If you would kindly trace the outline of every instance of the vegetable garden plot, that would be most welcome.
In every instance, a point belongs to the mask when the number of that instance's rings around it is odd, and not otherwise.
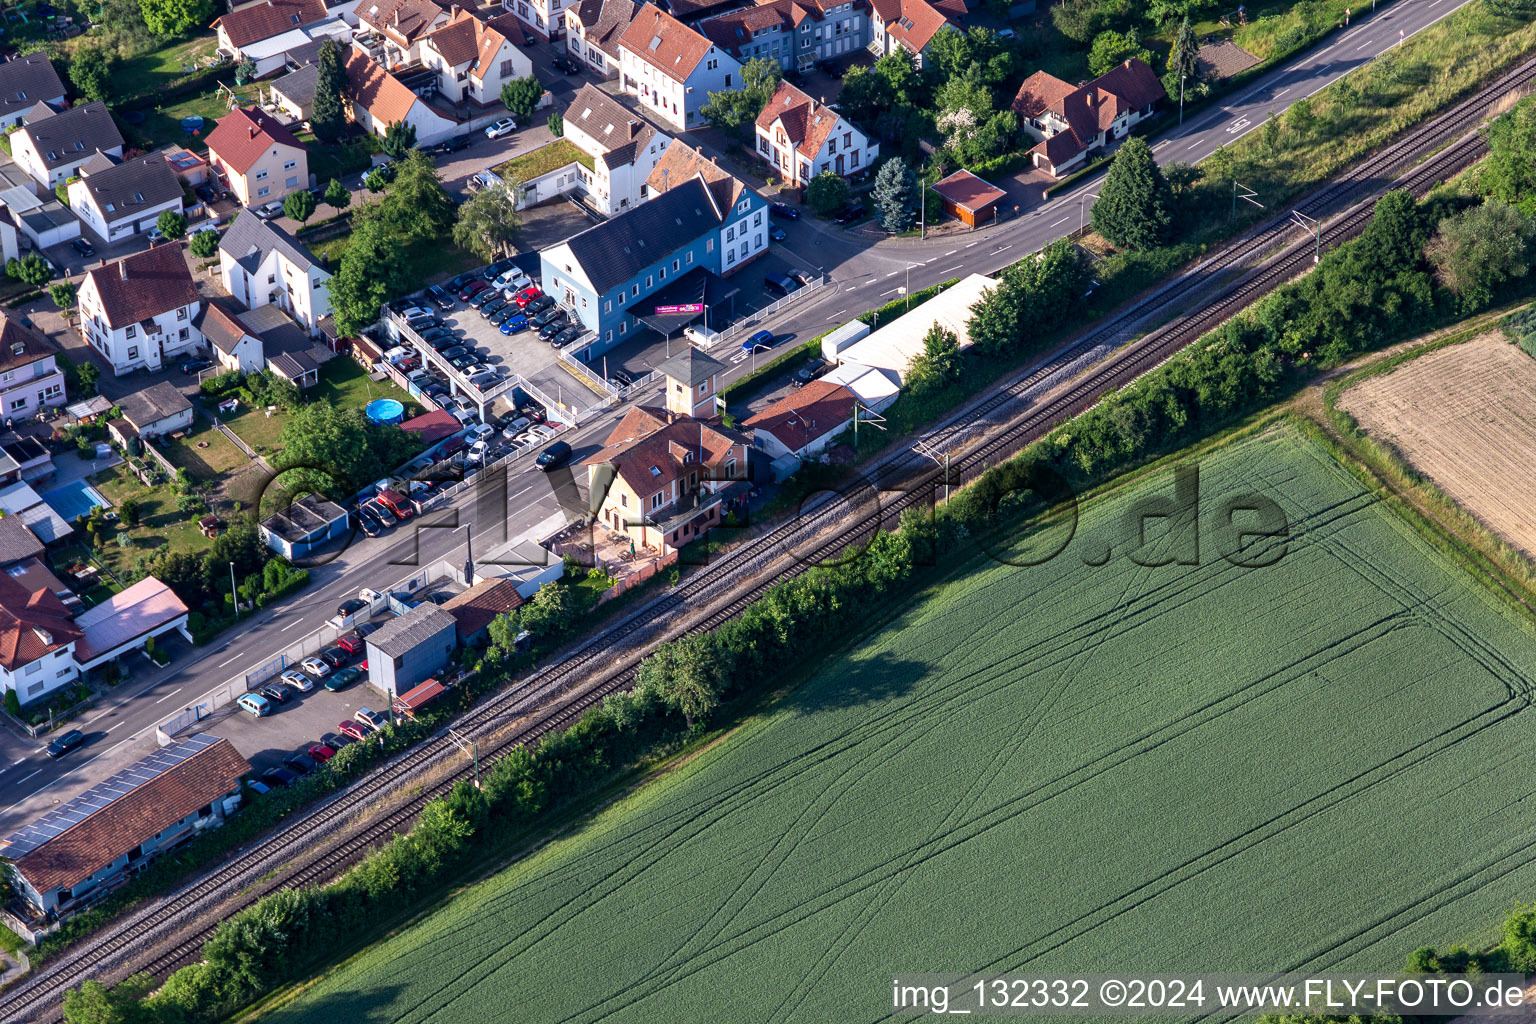
[[[1172,492],[1172,474],[1085,505],[1076,537],[1058,559],[1030,568],[981,564],[847,656],[829,662],[772,713],[427,919],[333,973],[272,1018],[287,1024],[346,1009],[349,1018],[385,1021],[871,1021],[885,1019],[892,973],[1397,969],[1414,946],[1480,940],[1513,902],[1536,893],[1536,784],[1507,769],[1536,755],[1536,717],[1529,709],[1536,654],[1533,631],[1420,540],[1323,452],[1286,429],[1216,452],[1200,465],[1201,564],[1148,567],[1129,560],[1123,517],[1138,500]],[[1276,501],[1290,523],[1284,556],[1270,568],[1243,569],[1220,557],[1209,529],[1224,499],[1250,493]]]

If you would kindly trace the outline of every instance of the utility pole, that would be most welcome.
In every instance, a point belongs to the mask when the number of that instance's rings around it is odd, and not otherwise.
[[[1082,235],[1085,225],[1085,206],[1087,198],[1100,198],[1098,194],[1084,193],[1080,198],[1080,216],[1079,235]]]
[[[448,729],[448,735],[458,747],[472,758],[474,777],[474,784],[477,789],[481,789],[481,782],[478,755],[478,744],[462,735],[458,730]]]
[[[1234,180],[1233,196],[1231,217],[1235,220],[1236,204],[1239,198],[1263,210],[1264,205],[1256,201],[1257,192]]]
[[[1321,221],[1310,217],[1295,210],[1291,211],[1293,222],[1302,227],[1310,233],[1314,233],[1316,238],[1314,256],[1314,264],[1320,263]]]
[[[935,462],[936,465],[941,465],[943,469],[945,492],[945,505],[950,499],[949,451],[945,451],[941,455],[933,451],[930,446],[921,441],[911,447],[914,452]]]

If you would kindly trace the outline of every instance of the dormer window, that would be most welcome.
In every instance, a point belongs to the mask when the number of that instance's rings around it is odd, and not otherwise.
[[[144,198],[142,194],[137,192],[133,194],[133,201],[137,203],[144,203]]]

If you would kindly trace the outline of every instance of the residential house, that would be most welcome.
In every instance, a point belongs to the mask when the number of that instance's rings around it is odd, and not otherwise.
[[[228,740],[203,732],[160,748],[50,810],[0,843],[14,890],[28,918],[38,929],[100,899],[157,857],[211,828],[218,827],[239,804],[240,778],[253,769]]]
[[[465,591],[455,595],[441,605],[442,610],[448,612],[455,620],[458,643],[462,646],[480,646],[486,638],[489,624],[498,616],[512,612],[524,602],[516,578],[488,577],[477,581]]]
[[[871,39],[872,21],[868,0],[841,0],[834,2],[819,0],[768,0],[758,5],[706,18],[697,27],[723,50],[743,63],[756,58],[771,58],[785,70],[808,70],[817,63],[834,59],[867,47]]]
[[[503,84],[514,79],[532,76],[533,70],[531,60],[501,32],[468,11],[455,7],[448,22],[434,29],[422,38],[420,48],[422,64],[438,72],[438,94],[454,103],[469,101],[485,106],[498,105]]]
[[[248,52],[266,41],[325,22],[329,17],[324,0],[267,0],[236,9],[217,18],[211,25],[217,31],[218,50],[235,61],[250,56],[254,60],[258,54]],[[263,50],[259,56],[266,57]]]
[[[169,381],[160,381],[142,390],[122,397],[116,402],[123,416],[108,423],[109,431],[121,445],[127,446],[131,438],[136,437],[144,441],[186,430],[193,424],[194,412],[191,402]]]
[[[179,245],[163,245],[130,255],[88,271],[77,293],[82,335],[119,376],[140,368],[156,373],[176,357],[196,350],[203,340],[193,323],[202,305]]]
[[[265,365],[265,354],[262,339],[248,329],[240,319],[238,312],[227,299],[217,297],[210,300],[194,321],[195,325],[212,347],[214,358],[222,370],[244,374],[260,371]]]
[[[766,251],[769,243],[767,201],[694,147],[678,142],[669,146],[650,173],[641,197],[659,196],[680,183],[698,179],[706,184],[720,215],[715,246],[705,248],[715,256],[704,264],[722,276],[734,272]]]
[[[8,571],[18,564],[40,557],[45,553],[45,544],[20,516],[6,516],[0,518],[0,567]],[[3,644],[0,644],[0,658],[3,658]],[[23,690],[22,700],[29,699]],[[33,696],[41,695],[43,691],[39,690]],[[0,612],[1,620],[4,612]]]
[[[275,117],[258,107],[236,108],[221,119],[207,140],[210,164],[223,177],[228,188],[243,206],[254,206],[281,199],[293,191],[309,187],[306,147]]]
[[[98,153],[79,167],[79,178],[70,182],[67,187],[70,209],[104,241],[111,242],[153,229],[161,213],[168,211],[181,212],[185,203],[181,181],[163,156],[156,153],[117,163]]]
[[[302,389],[317,385],[322,357],[329,358],[330,352],[305,329],[288,316],[287,312],[275,304],[266,304],[241,314],[240,322],[260,338],[266,369]]]
[[[564,13],[576,0],[501,0],[501,6],[506,13],[505,17],[515,22],[520,31],[534,35],[546,41],[558,40],[564,28]]]
[[[356,13],[362,26],[372,30],[382,38],[384,62],[388,67],[407,67],[421,62],[420,44],[423,38],[436,28],[448,22],[451,16],[449,11],[430,0],[361,0],[356,7]]]
[[[647,2],[619,38],[621,90],[635,96],[661,120],[682,132],[705,123],[698,111],[709,102],[709,93],[726,90],[740,84],[740,63],[705,36]]]
[[[604,527],[628,536],[637,549],[653,548],[664,554],[668,548],[679,548],[704,535],[723,518],[729,489],[747,479],[750,445],[740,435],[723,427],[718,421],[679,416],[657,408],[635,407],[614,428],[600,451],[585,461],[589,474],[590,493],[597,499],[596,518]]]
[[[649,298],[672,280],[697,269],[718,266],[717,244],[728,210],[720,207],[701,177],[695,177],[644,203],[541,252],[541,277],[545,290],[572,310],[576,319],[598,336],[586,355],[596,356],[627,339],[631,330],[644,329],[641,318],[654,310]]]
[[[40,331],[23,323],[23,319],[17,312],[0,312],[0,418],[7,420],[29,417],[43,409],[60,407],[66,403],[64,376],[58,366],[59,347]]]
[[[318,64],[311,62],[304,65],[275,80],[268,88],[269,98],[279,111],[296,120],[306,121],[312,118],[314,98],[318,83]]]
[[[787,81],[781,81],[769,102],[757,118],[755,128],[758,157],[771,165],[788,184],[802,188],[817,174],[830,170],[841,176],[860,174],[872,168],[879,154],[879,145],[829,107],[819,103]]]
[[[591,84],[582,87],[573,98],[563,117],[564,137],[593,158],[593,168],[581,167],[578,173],[589,203],[606,216],[614,216],[642,202],[647,179],[673,140]]]
[[[55,469],[52,458],[52,454],[48,447],[35,437],[10,433],[0,436],[0,448],[19,468],[19,478],[26,481],[36,481],[54,475]]]
[[[855,401],[854,393],[843,385],[816,380],[796,390],[742,422],[743,430],[752,437],[754,446],[775,461],[788,457],[798,461],[818,456],[845,429],[851,425]]]
[[[436,110],[394,74],[370,58],[366,51],[354,45],[347,55],[346,66],[351,119],[382,139],[389,125],[400,121],[415,126],[418,146],[428,146],[447,139],[459,133],[460,125],[456,120]]]
[[[273,303],[285,311],[312,333],[319,331],[319,322],[331,314],[329,291],[330,272],[324,268],[319,259],[285,230],[247,210],[237,216],[220,241],[219,252],[221,280],[225,290],[249,310]]]
[[[1060,178],[1082,166],[1090,154],[1128,136],[1130,128],[1152,114],[1158,102],[1166,98],[1165,90],[1152,68],[1139,58],[1130,58],[1095,79],[1075,87],[1042,71],[1032,74],[1022,84],[1012,103],[1022,128],[1039,141],[1029,152],[1034,166]]]
[[[635,0],[580,0],[567,6],[564,13],[567,49],[570,55],[596,72],[610,79],[617,76],[620,64],[618,41],[633,19],[640,6]]]
[[[290,21],[285,30],[238,47],[239,53],[235,60],[250,60],[256,69],[253,78],[260,79],[280,72],[291,65],[303,65],[306,54],[314,54],[322,41],[329,39],[344,47],[350,42],[352,28],[341,18],[328,13],[320,20],[302,25],[294,24],[292,19],[307,16],[294,11],[289,6],[285,15]]]
[[[66,91],[60,77],[46,52],[38,51],[16,57],[0,65],[0,130],[22,123],[27,114],[40,102],[56,110],[63,108],[66,102]]]
[[[47,104],[39,103],[25,115],[23,126],[9,135],[13,160],[37,181],[48,189],[74,175],[79,167],[98,152],[114,157],[122,157],[124,141],[104,103],[93,102],[56,112]]]
[[[962,0],[872,0],[873,13],[869,49],[878,56],[888,54],[900,47],[912,55],[918,67],[922,67],[929,45],[938,33],[947,28],[961,30],[965,28],[966,7]]]
[[[720,377],[727,368],[725,364],[704,352],[688,347],[661,363],[657,368],[667,380],[663,398],[663,408],[673,415],[707,419],[715,414],[719,403]]]
[[[427,601],[387,622],[366,638],[369,682],[392,699],[438,673],[446,666],[457,641],[457,624],[453,614]]]
[[[332,539],[347,536],[351,528],[351,518],[346,510],[318,494],[310,493],[281,511],[268,516],[259,523],[259,533],[268,548],[291,560],[305,556]]]

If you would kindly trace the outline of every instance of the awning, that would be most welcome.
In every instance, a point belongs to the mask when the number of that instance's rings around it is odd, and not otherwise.
[[[657,291],[627,306],[625,311],[659,333],[670,336],[724,306],[726,316],[733,318],[735,296],[740,292],[737,287],[705,268],[695,267]],[[681,307],[686,311],[657,313],[657,309]],[[703,305],[703,310],[687,309]]]

